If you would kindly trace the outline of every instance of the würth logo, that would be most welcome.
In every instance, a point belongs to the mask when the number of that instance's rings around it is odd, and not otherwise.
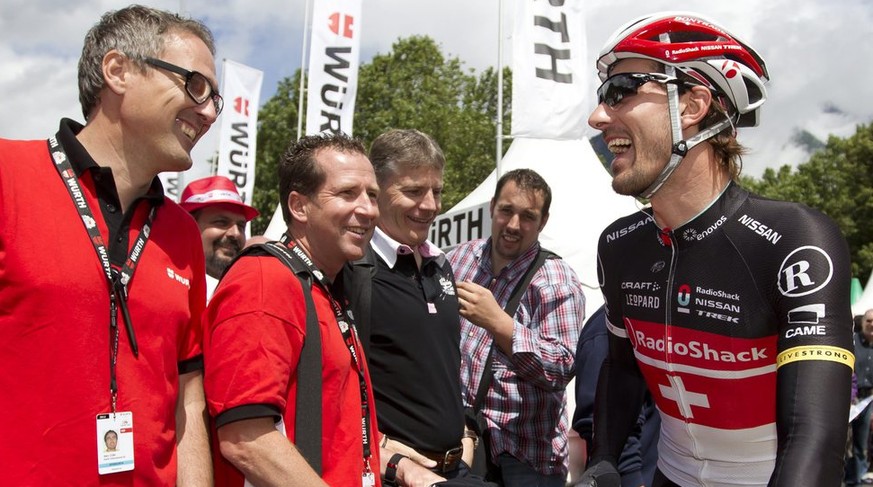
[[[329,27],[332,32],[337,35],[341,35],[349,39],[353,38],[353,31],[354,17],[336,12],[329,16],[330,24],[329,22]]]
[[[234,110],[239,113],[247,117],[249,116],[249,100],[241,97],[234,98]]]

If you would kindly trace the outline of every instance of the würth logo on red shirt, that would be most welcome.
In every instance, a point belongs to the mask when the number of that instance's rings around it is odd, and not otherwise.
[[[249,104],[250,104],[249,100],[241,97],[236,97],[234,100],[234,110],[239,113],[247,117],[249,116]]]
[[[329,22],[329,27],[332,32],[337,35],[341,35],[349,39],[353,38],[353,34],[354,17],[336,12],[329,16],[330,24]]]

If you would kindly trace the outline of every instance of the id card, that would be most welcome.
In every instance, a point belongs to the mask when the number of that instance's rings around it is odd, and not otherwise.
[[[101,475],[134,470],[134,445],[132,412],[117,412],[98,414],[96,418],[96,430],[97,436],[96,440],[98,472]]]
[[[375,485],[375,480],[374,473],[372,472],[365,472],[362,477],[362,486],[365,487],[374,487]]]

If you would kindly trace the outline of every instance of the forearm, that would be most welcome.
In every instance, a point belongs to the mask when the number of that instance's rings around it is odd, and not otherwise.
[[[575,377],[575,355],[571,349],[572,344],[568,334],[563,332],[531,329],[517,324],[513,341],[514,354],[510,355],[514,370],[519,377],[527,382],[547,391],[564,391],[569,383]]]
[[[846,442],[851,383],[851,370],[843,364],[808,361],[781,366],[777,374],[777,422],[778,448],[775,468],[769,486],[806,485],[838,485],[843,473],[843,454]]]
[[[594,429],[592,459],[607,457],[617,464],[619,457],[630,434],[637,422],[645,396],[646,385],[634,361],[632,349],[623,339],[610,336],[610,354],[602,366],[596,392],[594,415]]]
[[[205,398],[203,388],[203,379],[202,370],[179,375],[179,392],[175,414],[177,446],[177,485],[184,486],[213,486],[213,471],[210,453],[207,416]]]
[[[223,456],[242,472],[251,484],[260,487],[277,487],[289,485],[304,487],[316,486],[323,487],[327,485],[311,467],[291,442],[274,427],[272,418],[256,418],[227,424],[218,430],[220,449]]]

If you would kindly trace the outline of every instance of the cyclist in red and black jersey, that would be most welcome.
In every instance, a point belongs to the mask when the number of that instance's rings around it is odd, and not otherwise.
[[[853,364],[849,253],[838,227],[824,215],[801,204],[772,201],[753,195],[736,184],[743,147],[736,141],[736,128],[756,126],[769,75],[763,60],[753,49],[714,23],[693,13],[660,13],[644,17],[618,30],[601,51],[597,64],[603,83],[598,90],[598,104],[588,122],[601,132],[613,155],[613,187],[618,193],[646,198],[652,205],[607,227],[599,241],[598,272],[607,307],[611,352],[601,371],[595,408],[594,445],[590,467],[578,485],[620,485],[614,464],[638,415],[646,386],[655,399],[662,421],[655,486],[720,485],[839,486],[842,476]]]

